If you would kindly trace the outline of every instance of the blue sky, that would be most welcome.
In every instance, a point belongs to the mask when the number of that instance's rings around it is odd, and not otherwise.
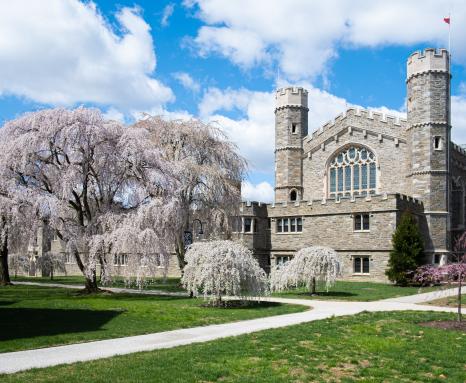
[[[310,126],[311,131],[351,105],[380,109],[396,115],[404,114],[406,59],[413,51],[429,47],[447,47],[448,27],[442,20],[450,11],[452,22],[452,105],[453,139],[459,143],[466,143],[466,7],[463,1],[417,0],[408,1],[338,0],[316,1],[243,0],[113,1],[44,0],[39,2],[18,1],[0,5],[0,61],[0,119],[2,123],[28,111],[51,107],[97,106],[109,117],[130,123],[142,113],[162,114],[169,118],[198,117],[219,125],[238,144],[240,152],[249,160],[250,172],[244,186],[244,198],[270,201],[273,191],[273,92],[276,87],[291,84],[309,88]]]

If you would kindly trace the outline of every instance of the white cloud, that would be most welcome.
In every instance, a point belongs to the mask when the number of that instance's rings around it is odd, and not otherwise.
[[[0,2],[0,93],[25,97],[35,101],[48,104],[69,106],[81,102],[112,106],[125,111],[132,109],[144,109],[164,104],[174,99],[172,90],[153,77],[156,66],[156,58],[149,25],[143,20],[137,8],[122,8],[116,15],[120,30],[118,35],[99,13],[94,3],[74,0],[57,0],[39,1],[17,0],[13,2]]]
[[[110,120],[114,120],[123,123],[125,122],[125,115],[120,111],[114,108],[109,108],[103,115],[104,118]]]
[[[248,201],[256,201],[268,203],[272,202],[274,199],[274,190],[272,186],[267,182],[262,182],[256,185],[253,184],[245,180],[242,184],[241,195],[242,193],[242,199]]]
[[[349,1],[335,0],[319,1],[297,0],[235,0],[190,0],[184,6],[195,7],[198,17],[206,24],[201,26],[193,40],[202,56],[211,53],[223,55],[236,64],[247,67],[277,61],[284,75],[291,80],[311,79],[325,71],[325,65],[329,59],[335,57],[340,47],[375,47],[394,44],[406,45],[410,44],[425,43],[446,46],[448,38],[448,28],[442,19],[451,9],[453,59],[466,65],[466,46],[463,39],[466,34],[466,7],[463,0],[452,0],[448,2],[435,0],[420,0],[412,1],[400,0],[384,1],[362,0]]]
[[[266,173],[273,175],[274,161],[275,119],[274,115],[275,101],[275,93],[252,91],[242,88],[237,90],[231,89],[222,90],[217,88],[209,88],[203,97],[199,105],[199,115],[204,120],[217,123],[238,146],[243,156],[248,160],[251,170]],[[313,87],[307,83],[309,108],[309,131],[313,131],[338,114],[346,110],[348,105],[345,100]],[[221,113],[231,111],[239,111],[243,116],[235,119]]]
[[[181,85],[187,89],[193,91],[191,92],[198,93],[200,90],[200,83],[192,78],[188,73],[184,72],[177,72],[172,74],[172,75]]]
[[[161,25],[163,27],[165,27],[169,25],[169,19],[172,15],[174,11],[175,5],[171,3],[166,6],[165,7],[162,14]]]

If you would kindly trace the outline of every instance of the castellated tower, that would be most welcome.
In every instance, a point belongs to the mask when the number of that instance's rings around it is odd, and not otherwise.
[[[436,257],[437,261],[444,262],[450,249],[449,198],[450,127],[450,78],[449,55],[446,49],[437,50],[428,48],[423,52],[415,52],[409,57],[407,65],[407,89],[408,133],[410,162],[407,177],[411,179],[412,196],[423,201],[428,232],[425,251],[427,256],[432,256],[431,262]]]
[[[279,89],[276,92],[275,125],[275,202],[283,202],[301,200],[303,193],[302,167],[303,155],[303,138],[308,134],[308,102],[307,91],[302,88],[296,88],[288,87]]]

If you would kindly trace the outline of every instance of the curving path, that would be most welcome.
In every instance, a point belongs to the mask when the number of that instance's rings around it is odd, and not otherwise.
[[[205,342],[221,338],[241,335],[263,330],[288,326],[328,318],[334,316],[354,315],[363,311],[401,311],[406,310],[456,312],[455,308],[438,307],[417,304],[448,296],[457,295],[457,289],[450,289],[441,291],[370,302],[351,302],[277,298],[271,297],[262,299],[273,302],[297,304],[307,306],[311,309],[305,312],[268,317],[229,323],[176,330],[150,334],[75,344],[0,354],[0,373],[12,373],[33,368],[39,368],[105,358],[113,356],[173,347],[194,343]],[[24,284],[77,289],[83,287],[78,285],[65,285],[24,282]],[[171,293],[156,291],[144,291],[140,294],[159,295],[181,295],[184,293]],[[115,292],[128,292],[135,293],[135,290],[127,289],[111,288]]]

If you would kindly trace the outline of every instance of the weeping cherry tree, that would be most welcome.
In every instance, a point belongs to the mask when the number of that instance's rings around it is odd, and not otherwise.
[[[186,264],[182,279],[182,283],[186,290],[196,296],[202,296],[206,299],[212,300],[215,305],[221,305],[221,296],[251,296],[258,297],[268,293],[268,283],[265,271],[261,268],[251,252],[242,244],[228,240],[219,240],[206,242],[197,242],[191,245],[186,254]]]
[[[159,117],[147,116],[135,124],[134,128],[142,128],[148,131],[154,146],[160,149],[163,159],[176,167],[174,172],[178,186],[176,192],[173,196],[177,204],[177,216],[168,223],[175,234],[173,245],[177,255],[179,266],[182,271],[186,264],[183,237],[184,231],[190,229],[194,218],[200,219],[213,237],[224,234],[228,234],[231,230],[228,218],[237,215],[241,196],[240,186],[246,170],[246,162],[238,153],[235,145],[216,127],[197,120],[181,121],[167,121]]]
[[[320,246],[301,248],[290,261],[280,267],[276,267],[271,274],[271,291],[282,291],[294,287],[305,286],[313,296],[316,292],[316,282],[320,281],[324,282],[327,290],[334,284],[337,278],[341,273],[341,262],[338,255],[333,249]]]
[[[78,108],[74,110],[56,109],[34,112],[9,122],[0,130],[0,168],[4,177],[14,183],[14,193],[32,206],[30,219],[47,223],[65,245],[65,251],[73,255],[79,268],[85,277],[85,292],[98,292],[97,279],[98,268],[104,282],[111,278],[109,264],[113,256],[131,250],[135,255],[134,268],[140,268],[143,262],[150,263],[150,258],[155,254],[167,254],[173,237],[162,221],[172,215],[176,216],[177,202],[172,196],[176,194],[176,178],[173,173],[175,168],[162,159],[160,151],[150,142],[149,131],[143,128],[127,129],[118,122],[105,120],[97,109]]]

